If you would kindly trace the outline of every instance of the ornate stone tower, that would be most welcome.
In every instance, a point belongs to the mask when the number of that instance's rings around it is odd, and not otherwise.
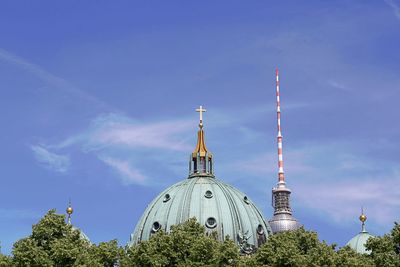
[[[284,231],[293,230],[298,229],[301,225],[292,215],[292,211],[290,205],[290,197],[291,191],[288,187],[287,189],[284,175],[283,164],[282,136],[281,125],[280,95],[279,74],[278,68],[276,71],[276,86],[277,108],[277,127],[278,132],[277,136],[278,150],[278,183],[276,187],[272,189],[272,205],[274,208],[274,216],[269,222],[273,233]]]

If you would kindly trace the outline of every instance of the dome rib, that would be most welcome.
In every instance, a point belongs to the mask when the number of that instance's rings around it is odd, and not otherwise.
[[[252,220],[249,219],[252,217],[252,216],[249,211],[251,209],[246,209],[246,208],[244,209],[247,215],[244,219],[248,218],[248,222],[250,225],[251,226],[249,230],[245,229],[242,230],[243,232],[248,231],[253,235],[251,236],[255,236],[255,230],[257,226],[251,225],[252,221]],[[232,190],[237,194],[238,198],[239,199],[240,199],[240,195],[238,195],[236,190]],[[251,205],[253,203],[251,202],[247,205]],[[242,202],[245,200],[241,199],[241,203]]]
[[[228,203],[229,209],[229,213],[235,216],[230,216],[232,221],[232,224],[235,228],[235,226],[240,229],[241,229],[241,226],[237,215],[236,210],[234,207],[234,205],[231,198],[227,193],[225,190],[225,189],[220,183],[216,182],[216,184],[223,193]],[[234,240],[236,240],[236,236],[234,236],[230,237]],[[224,216],[221,216],[221,218],[224,218]],[[222,238],[224,238],[223,236]]]

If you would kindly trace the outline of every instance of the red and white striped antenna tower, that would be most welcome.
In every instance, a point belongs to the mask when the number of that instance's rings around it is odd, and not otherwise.
[[[278,132],[277,136],[278,152],[278,169],[279,167],[278,174],[278,187],[284,186],[285,184],[284,174],[283,165],[283,150],[282,141],[283,137],[282,136],[281,123],[281,119],[280,98],[280,88],[279,75],[279,71],[277,67],[276,69],[276,90],[277,110],[277,128]]]
[[[276,67],[276,86],[277,108],[277,122],[278,132],[277,136],[278,150],[278,165],[279,169],[278,174],[278,182],[277,187],[272,189],[272,205],[274,208],[274,215],[269,222],[270,225],[273,232],[274,233],[285,231],[298,229],[301,225],[292,215],[292,211],[290,207],[290,197],[291,191],[286,185],[284,176],[283,161],[282,135],[281,122],[280,92],[280,88],[279,71]]]

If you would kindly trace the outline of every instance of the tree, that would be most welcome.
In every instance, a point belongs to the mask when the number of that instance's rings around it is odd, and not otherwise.
[[[100,243],[98,247],[82,237],[79,230],[75,229],[69,224],[65,223],[65,215],[56,214],[55,210],[50,210],[38,223],[32,226],[32,234],[29,236],[18,241],[14,244],[13,250],[12,265],[17,266],[30,266],[34,267],[58,266],[62,267],[75,266],[92,266],[94,267],[113,266],[118,258],[119,249],[116,240],[111,241],[107,243]]]
[[[391,232],[380,237],[369,238],[366,245],[367,249],[371,250],[371,256],[376,266],[396,267],[400,266],[400,224],[396,222]]]
[[[168,234],[163,231],[161,231],[154,235],[147,241],[142,242],[136,246],[127,248],[127,254],[120,266],[130,266],[151,267],[156,266],[160,267],[165,266],[238,266],[239,262],[239,251],[234,242],[228,239],[223,242],[219,242],[216,238],[215,234],[208,235],[204,235],[205,229],[195,219],[191,219],[184,223],[171,227],[171,232]]]
[[[301,266],[335,266],[335,245],[328,245],[324,242],[319,241],[316,233],[314,232],[304,230],[304,227],[297,230],[279,233],[269,237],[267,241],[256,253],[251,263],[251,266],[294,266],[292,267]]]
[[[4,255],[1,253],[1,245],[0,247],[0,267],[6,267],[11,266],[11,259],[12,261],[11,257]]]
[[[377,266],[400,267],[400,225],[396,223],[390,233],[383,236],[369,239],[367,243],[367,248],[372,251],[370,255],[357,253],[347,246],[335,251],[335,245],[329,245],[319,240],[315,232],[307,231],[302,228],[295,231],[285,232],[270,236],[265,244],[260,247],[253,255],[240,256],[239,247],[227,237],[224,242],[219,242],[215,233],[204,234],[206,229],[193,218],[182,224],[171,227],[170,233],[160,231],[153,235],[149,240],[132,247],[120,248],[116,240],[102,242],[98,245],[92,244],[81,236],[80,231],[65,223],[65,216],[56,214],[55,210],[50,210],[38,223],[32,226],[32,234],[18,241],[14,245],[11,256],[7,256],[0,253],[0,266],[36,267],[71,266],[111,267],[117,264],[121,267],[159,267],[168,266],[187,267],[206,266],[210,267],[219,266],[253,267],[262,266],[289,266],[294,267],[298,266],[367,267]]]
[[[338,251],[336,255],[336,266],[345,267],[371,267],[375,266],[374,262],[371,257],[370,255],[362,254],[358,253],[348,246],[345,246]]]
[[[117,240],[112,240],[108,242],[100,242],[98,246],[94,245],[92,245],[90,252],[91,257],[101,263],[101,266],[108,267],[113,267],[118,260],[125,255],[123,248],[119,247],[118,244]]]

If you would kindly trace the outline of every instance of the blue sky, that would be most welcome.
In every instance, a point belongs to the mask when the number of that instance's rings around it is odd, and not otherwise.
[[[117,238],[122,246],[126,243],[146,205],[165,187],[186,178],[189,154],[195,146],[198,116],[193,110],[201,104],[208,110],[204,117],[207,144],[215,156],[215,170],[218,178],[246,192],[257,204],[267,218],[271,217],[271,189],[277,181],[276,128],[274,70],[278,66],[281,72],[282,118],[286,179],[291,190],[294,214],[307,228],[318,231],[322,240],[343,245],[361,229],[357,218],[363,205],[368,216],[367,229],[373,234],[380,235],[390,230],[400,213],[400,127],[398,123],[400,91],[400,0],[355,1],[145,1],[95,1],[43,2],[9,1],[0,3],[0,92],[1,132],[0,240],[3,253],[9,253],[13,242],[29,234],[32,226],[47,210],[54,208],[63,213],[71,197],[75,210],[72,221],[95,242]]]

